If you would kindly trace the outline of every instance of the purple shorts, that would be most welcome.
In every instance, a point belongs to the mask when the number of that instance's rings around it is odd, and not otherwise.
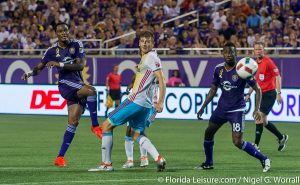
[[[245,115],[244,111],[228,112],[220,111],[216,109],[212,114],[209,121],[215,123],[215,124],[219,124],[221,125],[227,122],[229,122],[232,126],[232,131],[235,132],[240,132],[240,133],[244,132],[244,129]]]
[[[58,85],[59,91],[62,97],[67,100],[68,107],[69,106],[75,104],[80,104],[83,109],[84,111],[86,107],[86,98],[78,98],[77,93],[77,91],[81,89],[84,85],[83,83],[77,83],[66,80],[60,80]]]

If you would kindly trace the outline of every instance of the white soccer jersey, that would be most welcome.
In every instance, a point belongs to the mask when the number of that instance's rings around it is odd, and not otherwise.
[[[153,105],[154,88],[155,88],[157,81],[157,80],[154,74],[154,71],[159,70],[162,68],[161,63],[161,61],[155,51],[151,51],[146,54],[142,56],[141,61],[138,65],[135,79],[133,87],[131,92],[128,98],[135,103],[139,105],[144,107],[151,108]]]

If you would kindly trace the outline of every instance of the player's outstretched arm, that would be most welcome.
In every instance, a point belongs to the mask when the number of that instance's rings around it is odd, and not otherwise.
[[[197,113],[197,117],[200,121],[202,119],[201,117],[204,112],[205,107],[209,104],[215,95],[217,91],[217,86],[213,85],[212,85],[208,94],[208,95],[205,100],[202,106],[198,112]]]
[[[253,89],[256,93],[256,99],[255,108],[253,112],[253,116],[255,120],[259,120],[261,119],[260,108],[262,94],[261,89],[258,84],[259,83],[255,83],[255,85],[251,87],[253,88]]]
[[[49,61],[46,65],[46,66],[51,68],[55,67],[57,68],[61,68],[73,71],[82,71],[85,65],[85,60],[86,62],[85,58],[76,58],[76,62],[72,64],[67,64],[60,62],[53,61]]]
[[[162,112],[164,104],[164,102],[166,91],[166,86],[162,70],[160,69],[156,71],[154,71],[154,74],[158,80],[159,84],[159,98],[157,104],[154,105],[155,109],[155,111],[159,113]]]
[[[44,69],[45,65],[45,64],[41,62],[42,63],[40,63],[33,68],[33,70],[25,73],[21,76],[21,79],[24,80],[28,79],[29,77],[38,75],[40,72],[41,71]]]

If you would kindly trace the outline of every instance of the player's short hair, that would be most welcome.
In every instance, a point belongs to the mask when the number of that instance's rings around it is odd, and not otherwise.
[[[146,30],[144,30],[140,32],[139,38],[143,37],[148,38],[150,38],[154,40],[154,36],[153,32]]]
[[[231,42],[226,42],[223,47],[223,49],[226,47],[234,47],[236,50],[236,46]]]
[[[56,24],[54,28],[55,32],[57,31],[57,27],[61,25],[66,25],[69,29],[69,25],[67,23],[63,22],[60,22]]]
[[[237,51],[237,50],[235,45],[231,42],[226,42],[223,47],[223,51],[225,48],[226,47],[230,47],[228,48],[233,47],[236,55]]]

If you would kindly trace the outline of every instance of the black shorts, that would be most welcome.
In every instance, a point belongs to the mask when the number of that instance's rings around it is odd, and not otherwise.
[[[109,93],[110,97],[111,95],[112,100],[120,100],[121,98],[121,90],[110,90]]]
[[[270,111],[271,111],[276,99],[277,94],[276,90],[269,90],[271,91],[263,92],[262,94],[262,98],[260,107],[260,111],[264,113],[266,115],[268,115]]]

